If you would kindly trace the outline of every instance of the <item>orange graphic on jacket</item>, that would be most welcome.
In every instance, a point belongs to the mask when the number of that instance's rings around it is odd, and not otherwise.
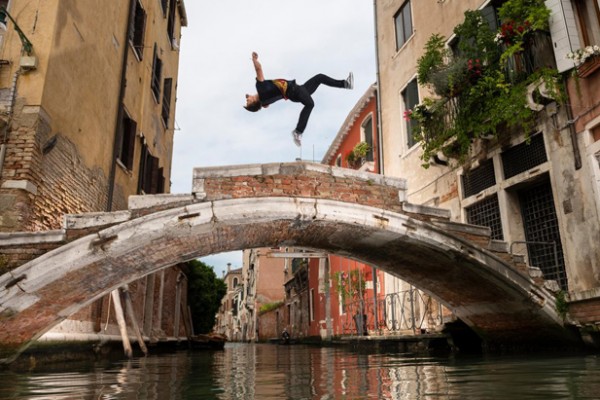
[[[276,79],[272,80],[275,85],[280,91],[284,99],[288,99],[286,95],[288,86],[288,82],[284,79]]]

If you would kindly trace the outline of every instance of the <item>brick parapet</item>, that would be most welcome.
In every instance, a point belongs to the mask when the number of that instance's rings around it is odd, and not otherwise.
[[[199,199],[209,201],[225,199],[269,197],[304,197],[328,199],[359,204],[401,212],[406,186],[404,179],[391,178],[371,173],[311,163],[292,163],[253,165],[245,165],[232,167],[198,168],[194,169],[193,194]]]

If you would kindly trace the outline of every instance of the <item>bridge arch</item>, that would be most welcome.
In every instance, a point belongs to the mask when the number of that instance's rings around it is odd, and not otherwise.
[[[402,278],[439,299],[490,343],[507,344],[531,342],[564,342],[569,338],[556,311],[552,294],[494,254],[438,226],[395,211],[336,200],[283,196],[265,198],[216,199],[170,208],[128,220],[83,237],[47,253],[0,277],[0,360],[6,362],[26,348],[30,342],[73,313],[123,284],[172,265],[199,257],[222,252],[260,247],[289,246],[319,250],[352,258],[375,266]]]

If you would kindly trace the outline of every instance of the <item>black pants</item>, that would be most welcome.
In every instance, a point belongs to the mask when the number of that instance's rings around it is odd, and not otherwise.
[[[321,84],[332,87],[343,88],[345,87],[345,80],[337,80],[323,74],[317,74],[302,85],[292,84],[288,89],[287,94],[290,101],[302,103],[304,106],[300,114],[298,122],[295,130],[300,133],[303,133],[306,127],[310,115],[314,106],[314,102],[311,96]]]

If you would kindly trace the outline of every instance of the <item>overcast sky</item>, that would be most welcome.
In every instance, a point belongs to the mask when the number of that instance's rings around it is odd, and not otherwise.
[[[172,175],[172,193],[190,193],[193,168],[197,167],[257,163],[290,162],[298,158],[320,162],[348,113],[369,86],[376,81],[373,0],[227,0],[211,1],[185,0],[189,26],[182,29],[179,76],[177,91],[176,126]],[[356,88],[352,91],[321,86],[313,96],[315,105],[303,137],[303,145],[301,150],[293,144],[291,132],[295,127],[302,105],[282,100],[256,113],[251,113],[242,108],[246,93],[255,93],[255,76],[251,58],[252,50],[258,53],[266,79],[280,78],[295,79],[300,84],[319,72],[337,79],[345,79],[350,71],[354,72]],[[229,261],[234,268],[241,267],[241,251],[207,257],[202,260],[215,268],[219,276]]]

